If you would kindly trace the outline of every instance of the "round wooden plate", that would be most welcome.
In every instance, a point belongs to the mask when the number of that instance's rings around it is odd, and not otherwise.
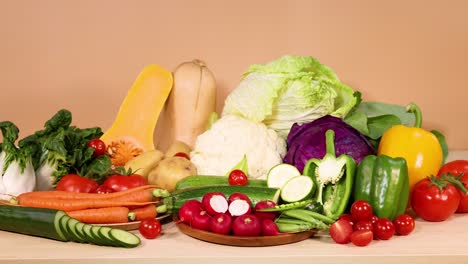
[[[284,234],[276,236],[265,236],[245,237],[229,235],[222,235],[211,232],[201,230],[192,228],[188,225],[182,222],[178,222],[178,218],[174,216],[174,221],[181,232],[187,235],[200,240],[213,243],[232,246],[247,247],[256,247],[273,246],[294,243],[305,240],[313,236],[316,232],[316,230],[312,230],[301,232]]]
[[[133,222],[121,223],[103,224],[95,224],[93,225],[106,226],[129,231],[138,229],[138,227],[141,221],[131,221]],[[166,218],[171,215],[169,214],[166,214],[156,217],[157,220],[161,220]]]

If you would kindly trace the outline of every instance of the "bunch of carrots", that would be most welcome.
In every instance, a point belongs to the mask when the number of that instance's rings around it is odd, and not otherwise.
[[[169,191],[160,189],[153,185],[146,185],[123,191],[103,194],[93,193],[82,193],[62,191],[38,191],[23,193],[10,201],[18,206],[23,206],[41,208],[46,208],[65,211],[70,216],[84,223],[95,224],[123,223],[131,221],[140,221],[147,218],[155,218],[158,214],[166,211],[165,205],[160,205],[161,199],[169,196]]]

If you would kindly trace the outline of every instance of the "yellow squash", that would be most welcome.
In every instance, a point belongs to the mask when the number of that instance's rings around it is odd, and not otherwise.
[[[410,104],[407,108],[408,112],[412,112],[416,115],[415,127],[409,127],[402,125],[393,126],[384,133],[381,139],[378,150],[378,155],[386,155],[392,157],[402,157],[406,160],[408,168],[409,182],[410,192],[418,181],[428,176],[436,175],[442,164],[443,158],[443,153],[442,148],[436,136],[430,132],[421,128],[422,120],[421,112],[418,106],[414,104]]]
[[[155,127],[161,112],[173,86],[173,78],[171,72],[157,65],[147,65],[139,75],[125,98],[122,104],[115,120],[110,128],[105,132],[101,138],[107,145],[107,149],[112,161],[113,165],[119,166],[123,166],[131,159],[147,151],[156,149],[153,138]]]

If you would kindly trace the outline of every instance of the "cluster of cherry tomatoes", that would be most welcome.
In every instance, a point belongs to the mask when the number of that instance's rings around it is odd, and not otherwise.
[[[352,243],[357,246],[367,246],[373,239],[383,240],[387,240],[396,234],[404,236],[409,234],[415,229],[415,221],[410,215],[406,214],[400,215],[392,221],[386,218],[379,218],[373,214],[372,206],[366,201],[362,200],[356,200],[351,207],[350,214],[343,214],[330,228],[330,235],[336,243],[343,244]]]

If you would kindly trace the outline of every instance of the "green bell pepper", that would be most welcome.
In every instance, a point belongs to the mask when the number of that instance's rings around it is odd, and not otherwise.
[[[324,214],[329,217],[336,220],[340,215],[344,213],[352,194],[352,189],[356,168],[356,164],[353,158],[349,155],[343,154],[338,157],[335,155],[334,131],[330,129],[326,131],[326,155],[321,159],[314,158],[309,160],[304,167],[303,174],[311,177],[318,188],[315,194],[314,199],[320,203],[323,207]]]
[[[374,214],[380,218],[386,218],[393,220],[399,215],[404,213],[408,205],[409,193],[409,188],[408,167],[405,159],[400,157],[394,158],[384,155],[369,155],[362,160],[357,169],[354,186],[354,200],[366,200],[371,204]]]

